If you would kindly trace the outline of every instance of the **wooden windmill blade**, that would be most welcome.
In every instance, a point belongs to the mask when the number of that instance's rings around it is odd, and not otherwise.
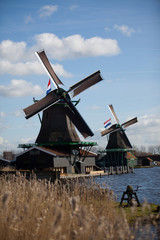
[[[82,80],[70,87],[70,90],[69,88],[68,92],[72,91],[73,93],[73,97],[77,95],[88,88],[97,83],[101,81],[102,80],[103,80],[100,74],[100,71],[98,71],[94,73]]]
[[[121,130],[120,129],[120,127],[117,128],[117,124],[112,125],[109,129],[106,129],[101,132],[101,136],[104,136],[115,131]]]
[[[108,105],[109,109],[111,112],[117,123],[119,124],[119,121],[117,116],[114,110],[113,105]]]
[[[42,51],[36,52],[36,54],[39,59],[41,63],[45,69],[47,73],[52,80],[54,84],[57,87],[55,88],[59,88],[58,85],[58,84],[62,84],[63,86],[63,84],[54,71],[46,55],[44,50]]]
[[[70,106],[69,107],[67,111],[67,113],[69,117],[73,123],[85,139],[86,138],[89,136],[91,136],[95,135],[93,133],[87,124],[78,111],[71,101],[70,101],[66,103]]]
[[[138,122],[137,117],[136,117],[132,119],[128,121],[127,121],[120,126],[123,126],[125,128],[137,122]]]
[[[60,98],[59,96],[58,98],[54,91],[53,91],[51,92],[46,96],[40,100],[24,109],[23,110],[26,115],[26,119],[27,119],[33,116],[41,111],[45,109],[51,105],[56,103]]]

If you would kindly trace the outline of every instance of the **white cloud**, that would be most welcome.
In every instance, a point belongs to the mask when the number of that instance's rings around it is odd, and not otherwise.
[[[37,61],[30,62],[32,61],[14,63],[9,61],[4,60],[0,60],[0,74],[4,74],[6,73],[12,75],[19,76],[35,74],[40,74],[38,75],[46,74],[45,70],[44,69],[40,63]],[[71,77],[72,75],[72,74],[68,72],[64,69],[63,65],[56,63],[58,64],[51,64],[53,68],[57,74],[57,75],[67,77]]]
[[[24,18],[25,24],[32,23],[34,22],[32,17],[31,16],[27,16]]]
[[[44,48],[50,60],[53,59],[57,60],[70,59],[84,57],[112,56],[120,53],[120,49],[116,40],[112,39],[107,39],[98,37],[94,37],[85,39],[80,35],[72,35],[62,39],[58,38],[55,34],[47,33],[42,33],[44,34],[35,35],[35,45],[28,47],[25,42],[14,42],[10,40],[5,40],[0,43],[0,74],[8,74],[21,76],[31,74],[45,74],[45,72],[36,58],[34,52]],[[64,70],[63,65],[57,64],[52,65],[55,71],[58,75],[70,78],[71,74]]]
[[[20,141],[21,144],[34,143],[35,139],[31,138],[21,138]]]
[[[23,42],[14,42],[10,40],[5,40],[0,43],[0,57],[1,61],[2,59],[4,60],[16,62],[20,60],[24,60],[26,52],[26,43],[22,41]]]
[[[145,115],[138,118],[138,123],[134,124],[134,125],[127,128],[127,132],[133,145],[139,146],[143,145],[146,146],[155,145],[159,145],[160,141],[160,118],[158,115],[154,114],[149,114],[151,115]]]
[[[58,10],[58,6],[56,5],[46,5],[42,7],[41,7],[38,12],[39,13],[39,17],[42,18],[51,16],[52,14]]]
[[[24,112],[21,110],[15,110],[17,111],[13,112],[13,115],[17,117],[22,116],[24,116]]]
[[[88,39],[84,39],[81,35],[72,35],[65,38],[59,39],[56,35],[49,33],[45,33],[34,36],[37,43],[38,48],[40,49],[45,48],[53,59],[57,59],[59,60],[76,58],[83,57],[92,57],[105,56],[109,56],[118,55],[120,52],[120,48],[119,48],[117,40],[111,39],[107,39],[99,37],[93,37]]]
[[[101,129],[94,131],[94,136],[92,137],[87,138],[88,141],[96,142],[98,144],[98,148],[100,148],[105,149],[107,144],[107,138],[106,137],[102,137],[100,132],[103,130]]]
[[[2,156],[4,150],[5,151],[11,151],[16,152],[17,150],[17,144],[15,143],[11,143],[6,139],[4,137],[0,136],[0,153]]]
[[[115,30],[116,29],[122,33],[123,34],[127,36],[131,36],[135,31],[134,29],[129,27],[125,25],[122,25],[120,26],[116,24],[114,26]]]
[[[104,80],[109,84],[113,82],[113,80],[109,79]]]
[[[54,69],[57,74],[57,75],[67,77],[72,77],[73,75],[65,70],[62,65],[57,63],[58,64],[52,64],[53,69]]]
[[[52,58],[57,60],[81,57],[100,56],[109,56],[116,55],[120,53],[120,48],[119,48],[117,40],[97,37],[93,37],[88,39],[84,39],[81,35],[72,35],[62,39],[58,38],[55,34],[49,33],[42,33],[44,34],[35,35],[36,44],[30,48],[27,47],[25,42],[14,42],[9,40],[5,40],[0,43],[0,58],[7,61],[17,62],[20,61],[33,60],[33,56],[35,59],[34,52],[35,50],[44,49],[49,53]]]
[[[6,115],[4,112],[0,112],[0,117],[5,117]]]
[[[30,82],[28,82],[24,80],[19,80],[13,79],[9,85],[8,86],[2,85],[0,85],[0,96],[7,97],[18,97],[27,96],[38,95],[42,94],[43,92],[40,86],[38,85],[34,85]]]
[[[3,137],[0,136],[0,144],[3,145],[8,144],[9,143],[7,139],[6,141]]]
[[[0,135],[0,144],[3,144],[4,140]]]
[[[103,107],[96,105],[94,105],[89,108],[94,111],[97,110],[101,109]]]
[[[14,63],[10,61],[4,60],[0,60],[0,73],[3,74],[7,73],[8,74],[21,76],[21,75],[38,74],[42,74],[44,73],[43,69],[40,65],[39,62],[22,62]]]
[[[106,32],[110,32],[112,30],[110,28],[106,27],[104,28]]]
[[[69,9],[72,11],[79,8],[79,6],[77,5],[71,5]]]
[[[0,124],[0,132],[2,132],[10,127],[9,126],[8,124],[7,126],[7,121],[4,121],[7,119],[1,119]]]

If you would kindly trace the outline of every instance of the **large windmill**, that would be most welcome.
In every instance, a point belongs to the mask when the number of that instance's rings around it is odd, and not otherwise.
[[[108,129],[106,129],[101,132],[101,136],[106,136],[104,135],[110,134],[109,136],[109,140],[106,148],[109,149],[115,149],[119,148],[121,149],[132,148],[132,146],[126,134],[125,133],[125,128],[137,122],[137,117],[134,118],[121,124],[120,123],[112,105],[108,105],[109,109],[111,112],[116,122],[116,124],[114,124]]]
[[[59,142],[79,142],[80,140],[78,134],[76,133],[75,126],[85,139],[89,136],[93,136],[93,133],[71,100],[69,93],[72,92],[72,96],[74,97],[91,86],[97,83],[102,80],[102,78],[99,71],[96,72],[77,83],[70,87],[67,91],[60,87],[59,85],[63,85],[63,84],[54,71],[44,51],[39,51],[41,52],[36,52],[36,54],[49,76],[55,86],[55,90],[51,91],[50,93],[40,100],[33,104],[23,110],[25,113],[27,119],[33,116],[43,110],[43,115],[41,124],[41,128],[38,136],[36,140],[36,144],[50,144],[54,142],[57,146]]]

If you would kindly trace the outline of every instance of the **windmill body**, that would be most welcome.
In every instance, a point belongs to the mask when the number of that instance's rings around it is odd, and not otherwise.
[[[72,122],[69,117],[69,115],[68,106],[64,103],[58,103],[54,105],[53,105],[45,110],[43,111],[42,122],[41,126],[40,131],[36,140],[36,143],[40,143],[38,144],[44,143],[63,142],[79,142],[80,140],[73,123]]]
[[[132,148],[132,146],[124,130],[121,130],[117,131],[110,133],[108,143],[106,147],[106,149],[127,149]]]

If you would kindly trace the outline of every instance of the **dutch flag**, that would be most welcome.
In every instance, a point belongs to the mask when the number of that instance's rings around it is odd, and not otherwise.
[[[51,83],[50,78],[47,86],[46,96],[51,90]]]
[[[104,122],[104,128],[106,128],[111,125],[111,118],[109,119],[108,120]]]

